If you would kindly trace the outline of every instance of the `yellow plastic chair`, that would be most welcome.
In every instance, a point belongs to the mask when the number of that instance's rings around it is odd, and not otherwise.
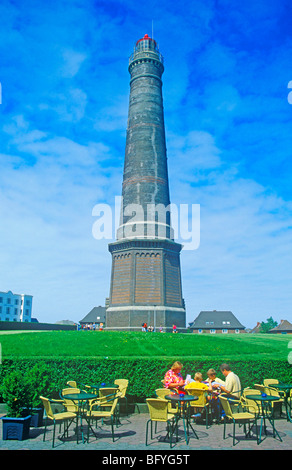
[[[67,381],[66,385],[68,385],[70,387],[74,388],[78,388],[77,386],[77,382],[75,381],[69,380],[71,381]]]
[[[241,406],[247,410],[249,412],[258,416],[262,414],[261,404],[251,399],[246,398],[246,396],[251,395],[261,395],[261,391],[257,389],[247,388],[243,390],[242,395],[240,402],[241,402]]]
[[[126,394],[129,381],[126,379],[116,379],[114,382],[115,384],[119,386],[119,390],[120,394],[119,399],[125,399],[126,403],[126,414],[128,414],[128,403]],[[119,404],[120,406],[120,403]]]
[[[235,431],[236,423],[245,425],[244,426],[245,438],[250,434],[250,426],[251,422],[255,424],[256,432],[256,438],[257,436],[257,419],[255,414],[248,412],[243,412],[233,413],[230,405],[227,398],[220,396],[219,395],[219,399],[225,414],[224,418],[224,422],[223,439],[225,439],[226,428],[226,424],[228,419],[232,421],[233,425],[233,447],[235,444]],[[246,424],[250,425],[248,433],[246,433]],[[257,440],[258,442],[258,437]]]
[[[166,423],[167,434],[165,440],[169,435],[170,441],[170,447],[172,447],[172,438],[174,431],[178,429],[177,424],[176,413],[170,413],[168,410],[168,401],[164,399],[158,398],[147,398],[146,401],[149,410],[150,418],[147,422],[146,427],[146,447],[148,444],[148,439],[149,423],[151,423],[150,428],[151,426],[151,439],[153,439],[153,422],[155,422],[155,432],[157,432],[157,423],[160,422]],[[176,433],[176,440],[178,439],[178,435]]]
[[[271,394],[275,396],[280,396],[278,397],[282,398],[284,394],[284,392],[280,391],[275,387],[272,386],[275,384],[279,384],[279,380],[275,379],[264,379],[263,383],[265,387],[269,388],[271,390]]]
[[[68,381],[67,381],[66,385],[75,389],[77,389],[77,387],[80,391],[81,390],[80,387],[78,387],[77,382],[72,380]],[[89,385],[83,384],[79,384],[83,386],[82,387],[89,389],[91,389],[91,386]],[[83,391],[85,391],[86,392],[86,390],[82,390]],[[88,393],[89,390],[87,390]],[[73,393],[72,390],[71,393]]]
[[[191,402],[190,405],[191,406],[197,409],[200,409],[205,411],[206,421],[206,428],[208,428],[208,418],[210,407],[208,399],[208,394],[207,390],[205,390],[197,388],[193,387],[195,388],[191,388],[187,389],[187,390],[188,395],[190,395],[198,397],[199,398],[195,401]]]
[[[269,387],[264,386],[266,385],[260,384],[254,384],[254,388],[258,390],[262,393],[266,393],[266,394],[270,395],[268,388]]]
[[[264,386],[267,386],[268,387],[272,385],[273,384],[278,384],[279,382],[279,380],[277,379],[264,379],[263,382]]]
[[[60,395],[63,400],[66,410],[72,412],[77,413],[78,411],[78,405],[73,401],[69,399],[65,399],[66,395],[75,394],[79,394],[81,389],[70,387],[62,390]]]
[[[104,407],[111,407],[114,400],[115,399],[120,397],[120,393],[118,389],[109,387],[99,388],[99,399],[105,399],[101,401],[99,406]],[[93,404],[95,400],[94,398],[93,402]]]
[[[93,400],[87,413],[87,418],[88,416],[89,421],[96,421],[101,419],[103,424],[105,419],[110,419],[112,438],[114,443],[114,424],[116,424],[116,412],[118,400],[118,397],[108,400],[105,396],[100,399]],[[102,408],[104,404],[111,409],[107,410]],[[87,442],[89,442],[89,428],[92,426],[88,426],[88,431]],[[95,437],[97,437],[95,433]]]
[[[284,402],[284,398],[282,398],[278,390],[272,388],[272,384],[271,386],[267,386],[260,384],[254,384],[255,389],[259,390],[261,393],[265,393],[267,395],[277,396],[279,399],[271,403],[272,411],[274,413],[276,407],[279,407],[280,409],[280,416],[282,413],[282,405]]]
[[[71,412],[67,411],[66,412],[54,413],[52,410],[51,403],[62,403],[62,400],[51,400],[47,398],[40,396],[42,402],[46,413],[45,428],[44,432],[43,441],[45,441],[46,430],[47,424],[47,419],[51,420],[54,426],[53,429],[53,434],[52,447],[54,447],[55,439],[55,427],[57,423],[61,424],[64,423],[64,431],[63,435],[68,434],[68,430],[71,424],[76,417],[76,413]],[[65,427],[65,423],[68,425]]]
[[[170,394],[171,393],[169,389],[164,388],[160,388],[155,390],[155,394],[156,394],[158,398],[165,399],[165,396]],[[173,402],[168,401],[168,409],[169,413],[173,413],[174,414],[178,412],[178,405],[173,403]]]

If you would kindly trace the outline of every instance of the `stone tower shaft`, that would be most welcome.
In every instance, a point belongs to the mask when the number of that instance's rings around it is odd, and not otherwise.
[[[145,35],[143,39],[137,41],[135,49],[129,60],[129,70],[131,77],[127,133],[122,194],[122,206],[120,224],[117,235],[117,239],[130,238],[173,238],[170,223],[170,205],[165,134],[161,76],[164,70],[163,59],[154,40]],[[135,205],[139,206],[135,212]]]
[[[106,313],[106,328],[140,328],[145,321],[155,327],[160,325],[170,330],[174,323],[179,327],[185,328],[185,310],[182,295],[180,264],[180,253],[182,246],[173,240],[173,231],[171,224],[170,203],[162,90],[162,76],[164,69],[163,58],[155,41],[146,35],[136,43],[134,51],[129,60],[130,92],[125,157],[124,165],[120,222],[117,232],[117,241],[108,245],[112,256],[112,269],[109,307]]]

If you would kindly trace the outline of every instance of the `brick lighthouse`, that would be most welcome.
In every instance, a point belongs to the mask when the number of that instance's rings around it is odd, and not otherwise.
[[[117,233],[117,241],[109,244],[109,250],[112,256],[112,266],[109,305],[106,314],[106,328],[140,329],[143,321],[157,329],[161,326],[170,331],[174,323],[178,328],[186,328],[186,315],[182,293],[180,262],[180,253],[182,246],[174,241],[171,223],[169,188],[165,136],[164,117],[161,78],[164,70],[163,59],[156,42],[146,34],[142,39],[138,40],[129,61],[130,85],[130,95],[122,191],[120,223]]]

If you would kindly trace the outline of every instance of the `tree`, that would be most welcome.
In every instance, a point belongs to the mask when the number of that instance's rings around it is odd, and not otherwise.
[[[279,324],[275,321],[274,321],[272,317],[269,317],[266,322],[261,322],[260,328],[259,332],[262,333],[268,333],[271,329],[276,327]]]

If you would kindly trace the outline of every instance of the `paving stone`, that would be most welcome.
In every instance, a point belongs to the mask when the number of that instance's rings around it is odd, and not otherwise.
[[[94,428],[97,438],[90,432],[89,443],[76,442],[74,423],[69,430],[69,437],[63,440],[58,439],[58,427],[56,427],[56,435],[55,448],[52,449],[52,443],[53,425],[47,425],[46,439],[43,443],[44,428],[30,428],[30,438],[24,441],[12,440],[2,440],[2,426],[0,426],[0,451],[8,450],[96,450],[114,453],[118,451],[146,451],[150,454],[158,451],[170,452],[169,440],[163,440],[166,434],[164,425],[159,422],[158,431],[148,447],[145,446],[146,423],[149,418],[147,413],[136,413],[129,416],[121,416],[119,427],[115,427],[115,442],[112,441],[110,424],[104,422],[103,426]],[[232,447],[232,424],[227,425],[227,438],[223,441],[223,424],[213,424],[207,430],[204,424],[193,424],[198,436],[197,440],[191,432],[189,444],[185,443],[182,422],[179,428],[179,439],[172,448],[172,452],[202,450],[292,450],[292,424],[282,417],[274,422],[282,441],[273,437],[271,427],[267,426],[267,435],[263,435],[263,440],[258,446],[255,437],[246,439],[243,433],[243,428],[236,427],[236,445]],[[88,428],[84,425],[86,436]]]

